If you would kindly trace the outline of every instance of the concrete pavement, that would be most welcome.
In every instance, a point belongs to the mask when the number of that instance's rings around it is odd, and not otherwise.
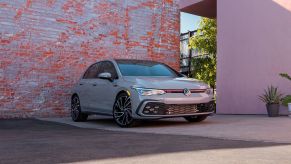
[[[158,120],[146,122],[141,123],[138,127],[130,128],[118,128],[110,117],[93,116],[86,122],[74,122],[69,118],[46,118],[41,120],[51,121],[71,125],[78,127],[85,128],[99,129],[115,131],[160,134],[184,135],[193,136],[209,137],[213,138],[226,139],[236,140],[253,141],[263,141],[281,143],[291,143],[291,118],[287,117],[283,117],[270,118],[266,116],[262,115],[217,115],[209,117],[206,121],[199,123],[190,123],[186,122],[183,118],[179,118],[162,120]]]
[[[291,148],[290,144],[277,143],[271,142],[247,141],[219,139],[186,135],[159,134],[147,133],[138,133],[82,128],[59,123],[36,120],[0,120],[0,163],[33,163],[51,164],[58,163],[91,163],[114,164],[124,163],[129,164],[149,163],[186,164],[200,163],[209,164],[215,163],[216,164],[242,164],[253,164],[262,163],[271,164],[275,163],[286,164],[290,164],[291,158]],[[146,123],[145,127],[138,128],[168,127],[183,126],[182,120],[180,123],[170,123],[150,124]],[[106,126],[115,126],[108,119],[104,124],[109,124]],[[96,124],[95,120],[92,124]]]

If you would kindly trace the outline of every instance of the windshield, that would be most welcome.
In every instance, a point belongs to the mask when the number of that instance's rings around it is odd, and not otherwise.
[[[180,74],[174,70],[164,64],[156,62],[151,61],[131,60],[117,60],[117,63],[121,73],[124,76],[155,76],[174,77],[180,77]]]

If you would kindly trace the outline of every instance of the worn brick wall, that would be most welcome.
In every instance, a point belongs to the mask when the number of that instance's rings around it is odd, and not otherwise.
[[[23,117],[40,117],[61,116],[68,115],[70,90],[85,68],[90,64],[98,60],[108,58],[123,58],[150,59],[162,61],[178,69],[179,47],[179,21],[178,0],[80,0],[0,0],[0,7],[0,118]]]

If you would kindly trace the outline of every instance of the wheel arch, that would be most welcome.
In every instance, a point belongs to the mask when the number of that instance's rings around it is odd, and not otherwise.
[[[128,95],[128,91],[125,89],[123,89],[119,91],[116,95],[115,100],[117,99],[120,94],[124,93]],[[129,96],[130,96],[130,95],[129,94]]]

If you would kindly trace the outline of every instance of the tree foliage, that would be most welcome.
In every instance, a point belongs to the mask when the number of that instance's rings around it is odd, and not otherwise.
[[[291,95],[289,95],[285,96],[282,100],[282,104],[285,106],[288,106],[288,103],[291,103]],[[280,73],[280,76],[291,81],[291,76],[289,74],[285,73]]]
[[[192,66],[194,69],[192,73],[193,77],[197,79],[201,80],[209,84],[211,88],[216,88],[216,59],[214,55],[199,55],[201,56],[194,57],[192,60]]]
[[[212,19],[204,18],[202,18],[200,22],[199,29],[190,40],[190,48],[198,50],[199,53],[202,54],[192,59],[192,66],[193,70],[192,75],[195,78],[203,81],[209,84],[212,88],[216,88],[216,56],[217,48],[216,43],[217,27],[216,20]]]
[[[217,49],[217,42],[216,38],[217,34],[217,24],[215,19],[203,18],[202,18],[199,24],[199,27],[196,33],[191,37],[190,42],[190,48],[197,49],[202,53],[205,54],[212,54],[216,55]]]
[[[280,73],[280,76],[291,81],[291,76],[286,73]]]

